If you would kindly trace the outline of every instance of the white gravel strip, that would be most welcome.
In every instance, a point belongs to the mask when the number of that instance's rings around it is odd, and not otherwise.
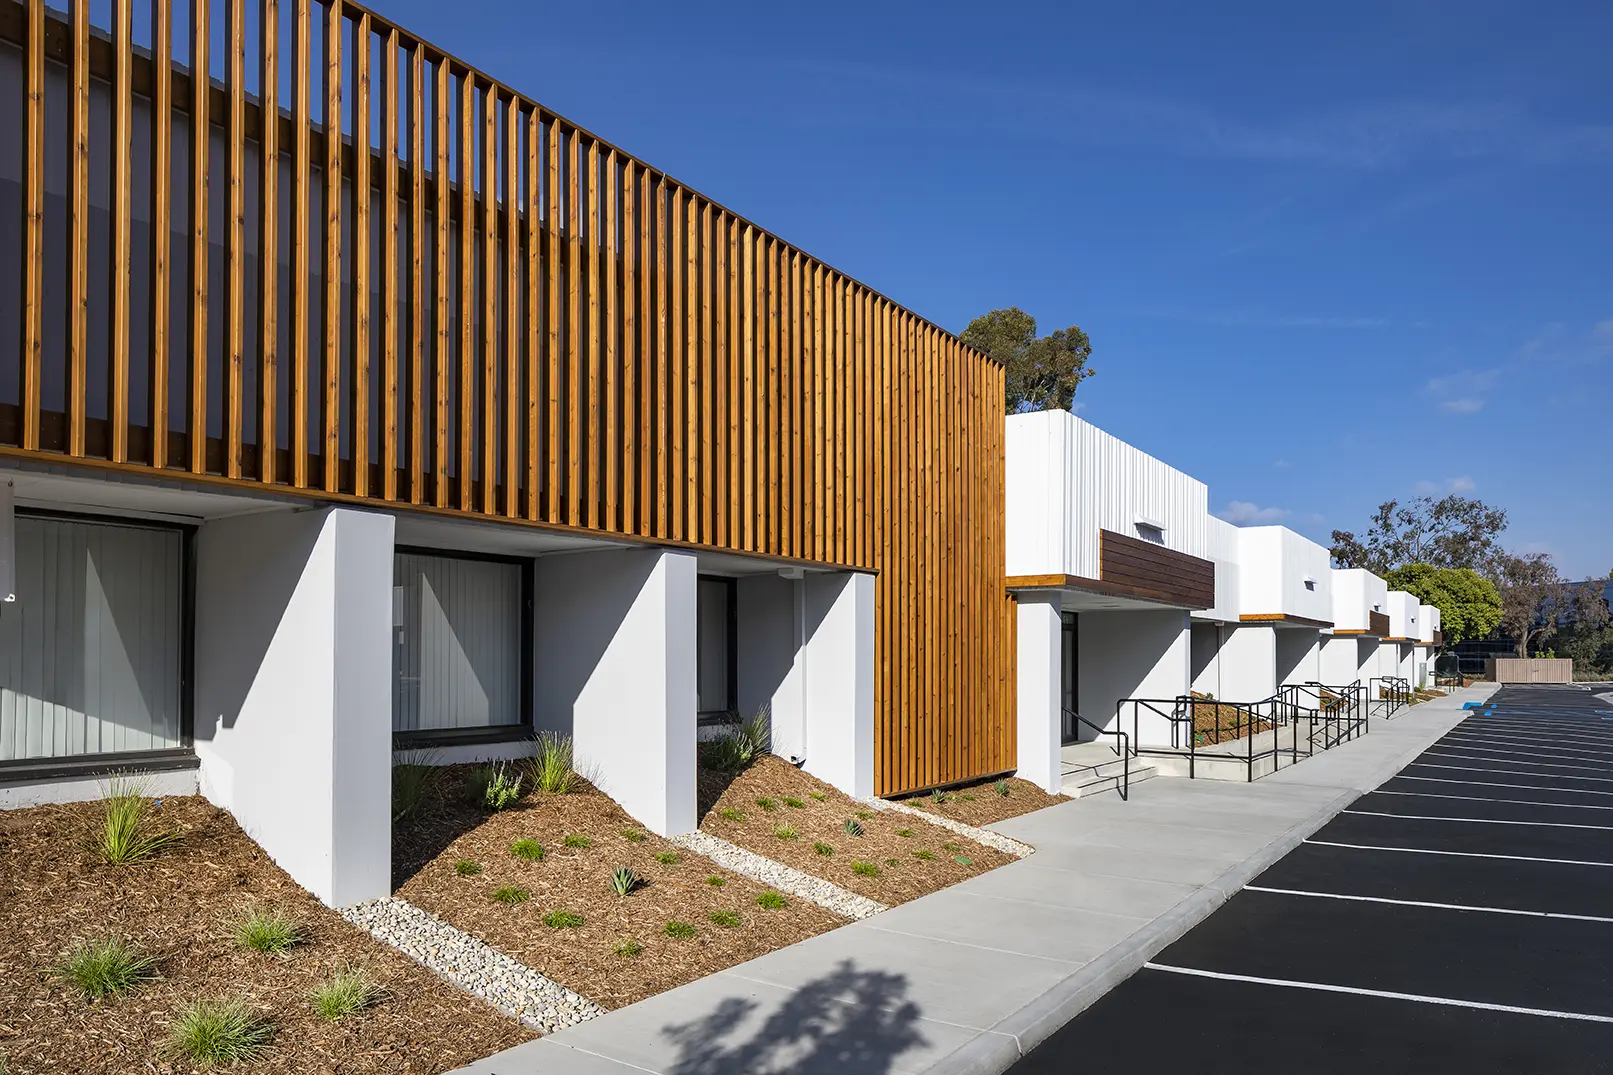
[[[996,832],[975,827],[894,801],[873,798],[864,800],[869,806],[879,810],[900,812],[920,818],[989,847],[1019,858],[1026,858],[1034,852],[1033,847]]]
[[[455,985],[483,999],[538,1032],[548,1034],[604,1014],[603,1008],[407,901],[395,897],[363,902],[340,910],[343,917],[383,943],[389,945]]]
[[[820,906],[846,918],[855,920],[869,917],[887,909],[885,905],[701,831],[697,830],[671,839],[674,844],[711,859],[724,868]]]

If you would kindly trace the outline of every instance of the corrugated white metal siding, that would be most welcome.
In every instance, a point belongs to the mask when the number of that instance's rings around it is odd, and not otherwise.
[[[182,650],[183,536],[177,531],[60,519],[21,517],[17,518],[17,601],[0,607],[0,760],[59,757],[180,747]]]
[[[1239,562],[1239,528],[1215,516],[1206,514],[1207,557],[1216,563],[1216,604],[1214,608],[1194,613],[1195,618],[1236,622],[1240,610],[1241,566]]]
[[[1098,530],[1103,529],[1155,541],[1148,524],[1163,529],[1157,539],[1167,548],[1208,559],[1208,497],[1206,485],[1065,411],[1008,416],[1006,420],[1008,575],[1063,573],[1094,579],[1099,576]]]
[[[1391,635],[1397,638],[1419,638],[1418,613],[1419,605],[1417,599],[1412,595],[1403,591],[1387,591],[1387,601]]]
[[[522,568],[519,564],[399,552],[395,557],[395,671],[393,709],[395,731],[424,731],[473,728],[521,723]]]
[[[1326,549],[1284,526],[1243,527],[1240,531],[1241,612],[1247,614],[1279,614],[1331,622],[1333,610],[1331,569]]]

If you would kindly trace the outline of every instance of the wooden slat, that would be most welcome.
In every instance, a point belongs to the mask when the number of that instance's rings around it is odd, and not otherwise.
[[[653,419],[655,402],[652,372],[656,361],[654,348],[655,330],[651,266],[652,240],[652,177],[647,169],[639,169],[635,182],[638,204],[637,210],[639,283],[637,319],[639,333],[637,371],[639,409],[637,466],[639,479],[636,534],[647,536],[652,532],[656,515],[653,496]]]
[[[757,521],[758,485],[756,465],[756,361],[757,357],[756,250],[757,236],[754,228],[746,224],[742,241],[743,263],[743,285],[742,289],[744,362],[742,374],[740,427],[743,440],[741,495],[744,503],[752,507],[743,513],[743,537],[739,546],[747,551],[757,548],[758,534]]]
[[[621,457],[622,461],[623,512],[621,528],[624,533],[638,533],[641,525],[642,505],[638,495],[639,468],[638,464],[639,442],[642,436],[637,403],[642,359],[639,336],[640,311],[637,266],[640,260],[638,241],[639,220],[637,210],[639,194],[638,167],[629,159],[623,169],[621,197],[622,203],[621,243],[623,268],[622,295],[622,355],[623,384]]]
[[[685,516],[686,486],[686,446],[689,440],[687,414],[687,334],[685,322],[684,278],[686,265],[687,230],[685,216],[685,192],[680,185],[671,189],[667,223],[671,245],[668,264],[670,299],[668,334],[669,346],[664,362],[668,367],[671,413],[665,439],[668,443],[669,471],[664,492],[670,503],[670,536],[686,541]]]
[[[600,502],[599,474],[600,452],[599,436],[600,422],[599,367],[601,340],[599,288],[600,223],[598,190],[599,182],[599,147],[597,142],[590,142],[586,159],[586,171],[582,188],[587,207],[587,241],[581,266],[586,276],[587,313],[586,390],[585,406],[586,422],[586,521],[590,528],[598,529]]]
[[[514,518],[520,513],[520,451],[523,429],[522,413],[527,401],[520,390],[522,383],[521,344],[522,336],[520,291],[522,192],[520,182],[520,150],[521,112],[519,100],[512,96],[505,105],[505,226],[503,254],[504,284],[501,290],[505,305],[505,375],[503,385],[505,396],[504,460],[505,516]]]
[[[45,120],[45,6],[43,0],[29,0],[26,64],[27,99],[24,142],[25,192],[24,300],[22,362],[22,448],[37,451],[40,441],[41,380],[44,338],[44,304]],[[165,11],[165,0],[159,0],[158,9]],[[158,278],[154,273],[154,289]]]
[[[551,116],[549,120],[545,154],[547,201],[546,224],[546,263],[547,297],[545,307],[548,347],[546,384],[548,397],[547,445],[547,517],[550,522],[561,521],[561,397],[563,358],[561,303],[562,299],[561,228],[561,176],[562,146],[558,123]]]
[[[325,90],[323,179],[324,183],[324,281],[323,444],[323,488],[334,493],[340,486],[341,350],[342,266],[341,202],[342,190],[342,44],[344,23],[341,0],[328,0],[324,40],[325,54]]]
[[[766,345],[767,349],[766,410],[763,427],[766,435],[766,508],[768,529],[766,550],[776,555],[780,551],[782,512],[780,474],[780,451],[783,443],[781,415],[779,309],[779,243],[769,236],[766,244],[767,332]]]
[[[352,212],[353,216],[351,255],[352,265],[352,388],[351,456],[353,465],[353,492],[360,497],[369,495],[371,405],[370,400],[371,366],[371,189],[370,180],[371,146],[370,120],[371,42],[369,14],[361,12],[355,20],[353,68],[354,75]]]
[[[227,161],[227,194],[225,248],[226,267],[225,288],[225,346],[224,355],[225,401],[224,429],[226,444],[224,471],[227,476],[238,479],[242,474],[245,320],[245,298],[243,285],[245,225],[245,37],[243,0],[229,0],[226,31],[227,46],[226,69],[227,116],[225,126]]]
[[[684,401],[683,418],[676,426],[678,440],[687,446],[682,454],[681,467],[683,477],[677,495],[684,514],[678,531],[684,540],[700,541],[698,485],[701,439],[699,397],[699,272],[698,199],[691,196],[683,199],[684,210],[680,217],[682,256],[677,260],[684,274],[683,346],[679,350],[680,381]]]
[[[458,267],[459,281],[459,300],[457,456],[458,508],[470,512],[477,510],[473,499],[474,464],[474,441],[476,425],[475,373],[476,369],[475,248],[476,225],[475,218],[475,112],[476,78],[468,71],[461,75],[460,92],[458,176],[460,194]]]
[[[489,83],[482,94],[483,124],[483,154],[481,194],[482,214],[482,369],[481,444],[482,513],[492,514],[497,511],[498,452],[500,421],[498,405],[499,372],[498,351],[498,249],[497,245],[498,175],[497,153],[499,104],[496,89]]]
[[[580,134],[574,129],[568,132],[568,151],[566,171],[566,223],[567,231],[566,266],[568,303],[567,308],[567,442],[566,521],[573,526],[581,525],[585,517],[582,511],[582,480],[583,372],[582,303],[581,196],[582,140]]]
[[[261,0],[259,20],[260,57],[259,92],[261,115],[277,117],[276,122],[260,124],[259,301],[260,323],[260,360],[258,380],[259,417],[257,438],[260,481],[268,485],[277,482],[278,415],[279,319],[278,309],[280,128],[279,117],[279,0]],[[159,116],[167,110],[167,105],[153,104]],[[169,67],[166,58],[156,64],[159,70]],[[153,436],[153,446],[167,439],[162,436]],[[158,0],[157,7],[165,7],[168,0]],[[166,226],[158,228],[158,235],[165,233]],[[158,85],[172,80],[156,79]]]
[[[68,453],[76,457],[85,453],[85,430],[89,391],[86,378],[88,337],[89,185],[89,64],[90,20],[88,0],[74,0],[72,12],[71,111],[72,155],[70,173],[70,197],[68,401],[69,419]]]
[[[292,366],[289,404],[292,486],[304,489],[308,484],[308,419],[310,407],[309,364],[310,250],[311,150],[309,129],[311,118],[311,0],[295,0],[293,154],[291,202],[292,287],[290,293]]]
[[[726,548],[742,547],[744,531],[741,508],[744,474],[741,430],[743,377],[743,306],[741,293],[743,274],[742,226],[737,216],[729,216],[726,221],[727,270],[726,299],[728,310],[727,380],[727,478],[729,526],[724,541]]]
[[[654,535],[664,537],[669,534],[669,512],[668,399],[668,364],[670,355],[668,316],[669,308],[667,232],[669,195],[664,177],[658,177],[652,206],[655,255],[655,303],[656,343],[653,362],[655,377],[655,407],[654,422],[655,478],[652,490],[655,509]]]
[[[605,276],[603,314],[606,319],[603,362],[604,446],[605,528],[614,531],[621,529],[619,518],[620,444],[618,364],[620,353],[619,326],[620,296],[618,290],[618,266],[620,259],[618,236],[619,165],[617,154],[613,149],[606,157],[602,194],[604,201],[604,232],[594,248],[603,252]]]
[[[424,46],[416,42],[410,46],[410,336],[408,361],[410,365],[409,390],[410,400],[409,423],[410,448],[409,459],[410,504],[424,504],[424,447],[428,416],[428,404],[424,389],[425,321],[426,317],[424,272],[426,255],[424,153],[424,90],[426,75]]]
[[[727,546],[731,541],[728,505],[729,499],[732,440],[728,426],[729,384],[728,315],[728,246],[729,216],[718,207],[713,215],[712,268],[713,324],[711,345],[713,349],[713,409],[712,424],[714,428],[713,467],[714,488],[710,489],[714,521],[713,544]]]
[[[382,138],[382,252],[381,297],[382,407],[380,432],[382,481],[382,496],[389,501],[398,499],[399,437],[399,397],[400,391],[398,306],[398,265],[400,218],[398,207],[399,66],[397,30],[388,28],[382,35],[383,71]]]
[[[716,542],[715,530],[714,449],[714,420],[715,342],[713,337],[712,232],[715,218],[714,207],[708,202],[702,200],[699,227],[700,244],[698,289],[700,305],[700,331],[697,351],[700,363],[699,388],[701,441],[699,483],[695,503],[699,504],[700,532],[698,540],[708,544]]]
[[[449,503],[448,457],[450,449],[448,431],[448,401],[451,373],[452,337],[449,314],[450,262],[452,254],[450,164],[452,73],[446,56],[437,60],[434,102],[436,124],[433,142],[435,151],[435,319],[433,458],[434,506],[444,509]]]
[[[130,364],[129,339],[132,326],[130,303],[131,281],[131,218],[133,137],[131,68],[133,57],[131,0],[113,0],[114,48],[111,213],[112,234],[110,343],[110,458],[117,463],[128,459]]]
[[[191,320],[189,346],[190,415],[188,420],[189,470],[198,474],[206,472],[207,416],[207,375],[210,344],[208,329],[208,266],[209,250],[208,183],[210,139],[208,57],[210,36],[208,0],[192,0],[191,38],[192,88],[190,137],[192,150],[191,235],[190,283],[191,287]],[[81,426],[73,431],[81,444],[83,432]]]
[[[527,457],[526,478],[527,487],[526,518],[533,521],[540,517],[540,459],[541,368],[542,340],[540,313],[541,294],[540,219],[542,164],[541,151],[543,132],[540,111],[534,107],[529,114],[527,125],[527,192],[524,265],[527,284],[526,327],[527,331],[526,438]]]

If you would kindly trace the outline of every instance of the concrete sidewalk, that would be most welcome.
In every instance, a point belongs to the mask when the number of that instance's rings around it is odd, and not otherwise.
[[[1461,720],[1461,703],[1488,697],[1490,687],[1468,689],[1372,723],[1370,734],[1252,784],[1164,778],[1136,786],[1129,803],[1112,796],[1076,800],[992,827],[1038,848],[1030,858],[476,1063],[461,1071],[484,1075],[625,1075],[736,1075],[785,1071],[831,1075],[892,1075],[909,1072],[998,1073],[1204,918],[1239,888]]]

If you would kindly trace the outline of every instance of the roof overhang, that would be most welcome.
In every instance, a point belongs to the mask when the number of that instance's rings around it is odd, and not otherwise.
[[[1239,615],[1239,621],[1245,623],[1263,624],[1275,627],[1301,627],[1319,629],[1331,629],[1334,622],[1280,613],[1257,613]]]

